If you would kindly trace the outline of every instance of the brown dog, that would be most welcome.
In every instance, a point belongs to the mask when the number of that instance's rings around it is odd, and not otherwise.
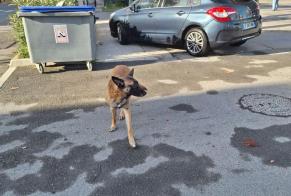
[[[125,118],[126,120],[128,135],[128,140],[131,147],[136,148],[136,143],[134,137],[134,132],[131,123],[132,117],[131,119],[130,97],[133,96],[141,97],[146,95],[146,88],[140,84],[139,84],[137,80],[133,78],[134,69],[130,69],[125,65],[118,65],[113,68],[109,82],[108,82],[106,99],[108,104],[109,104],[112,115],[112,121],[110,131],[114,131],[116,128],[116,110],[121,108],[119,119],[122,120]]]

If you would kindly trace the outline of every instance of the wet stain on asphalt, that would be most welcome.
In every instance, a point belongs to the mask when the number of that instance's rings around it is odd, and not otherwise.
[[[31,113],[30,116],[23,116],[20,114],[19,118],[5,124],[9,126],[20,125],[27,125],[25,128],[12,130],[4,134],[0,135],[0,145],[6,145],[20,140],[20,145],[6,150],[0,153],[0,195],[5,193],[11,191],[17,195],[28,195],[39,191],[45,193],[59,193],[72,187],[80,175],[86,174],[86,182],[93,185],[100,184],[104,184],[104,186],[98,186],[91,195],[117,195],[121,196],[136,195],[147,195],[152,192],[152,195],[181,195],[180,191],[171,186],[175,184],[184,184],[190,187],[196,188],[196,186],[206,185],[217,181],[221,178],[220,174],[207,170],[211,168],[215,167],[213,161],[205,155],[197,156],[192,152],[182,150],[170,145],[161,143],[154,146],[147,146],[141,145],[136,150],[128,149],[128,144],[127,139],[119,140],[109,143],[107,147],[113,150],[107,159],[98,161],[94,157],[104,149],[89,145],[80,145],[76,146],[59,132],[50,132],[46,130],[35,130],[44,125],[76,118],[69,110],[56,111],[36,112]],[[112,173],[123,168],[131,168],[145,164],[148,157],[165,157],[167,161],[162,162],[146,170],[142,173],[134,174],[123,172],[115,176]],[[35,165],[35,163],[42,163],[36,173],[24,174],[12,179],[6,171],[21,167],[26,164]],[[70,148],[68,152],[60,158],[48,155],[39,155],[43,152],[49,149],[57,139],[60,143],[54,149]],[[173,108],[189,112],[197,111],[190,105],[183,104]],[[167,137],[169,136],[157,133],[152,135],[154,138]]]
[[[136,150],[127,150],[127,139],[113,141],[108,145],[112,149],[112,153],[106,160],[98,161],[94,160],[94,155],[103,149],[95,146],[84,145],[73,147],[68,154],[59,159],[51,156],[36,157],[31,153],[27,153],[22,162],[28,162],[38,160],[42,162],[42,166],[38,173],[26,175],[16,180],[12,180],[4,173],[0,174],[0,195],[8,191],[12,191],[17,194],[23,195],[27,195],[38,191],[50,193],[57,193],[65,190],[74,184],[79,175],[87,173],[86,182],[92,184],[102,183],[105,185],[95,189],[91,195],[117,195],[121,196],[136,195],[147,195],[150,193],[153,195],[180,195],[179,190],[172,187],[173,184],[184,184],[190,187],[194,187],[216,182],[221,178],[220,174],[208,171],[208,169],[215,166],[212,160],[205,155],[197,156],[192,152],[183,150],[166,144],[158,144],[152,147],[142,145]],[[130,168],[144,163],[149,156],[154,157],[164,157],[168,160],[140,174],[132,174],[124,172],[115,176],[111,174],[117,170],[123,168]],[[21,162],[15,160],[8,165],[2,164],[0,168],[3,172],[7,168],[11,168],[10,164],[15,166]],[[9,157],[15,157],[13,153],[16,149],[10,151],[0,154],[3,159],[3,154],[7,155],[4,160],[9,160]],[[33,146],[31,151],[36,151]]]
[[[98,180],[105,182],[104,186],[97,189],[91,195],[137,195],[141,196],[150,194],[153,195],[180,195],[180,191],[172,187],[173,184],[184,184],[187,186],[195,188],[198,185],[204,185],[218,181],[221,177],[220,173],[208,172],[208,168],[214,167],[213,161],[208,157],[203,155],[199,157],[192,152],[182,150],[166,144],[158,144],[152,147],[144,146],[140,146],[138,150],[130,152],[124,151],[125,145],[127,145],[125,140],[121,140],[110,143],[110,145],[113,149],[112,155],[108,157],[108,159],[99,163],[105,166]],[[115,177],[107,174],[119,168],[130,168],[136,165],[143,163],[148,156],[159,157],[166,157],[169,161],[162,162],[157,166],[148,170],[142,174],[135,174],[123,173]]]
[[[245,154],[245,153],[253,156],[261,158],[263,163],[267,165],[273,166],[284,167],[291,167],[291,158],[290,154],[291,144],[291,124],[287,124],[285,125],[276,125],[261,129],[236,128],[235,127],[235,132],[231,139],[231,145],[236,148],[242,153]],[[243,142],[247,138],[252,138],[258,144],[257,147],[249,147],[244,145]]]
[[[199,111],[195,109],[192,105],[186,104],[179,104],[171,107],[170,108],[171,110],[178,111],[184,111],[188,113],[193,113]]]
[[[45,150],[57,139],[63,137],[62,134],[56,132],[52,133],[45,130],[37,132],[33,132],[33,130],[41,126],[56,122],[74,118],[74,115],[69,113],[56,111],[49,111],[45,112],[39,112],[31,113],[30,116],[22,117],[17,119],[12,122],[7,123],[7,125],[28,125],[22,129],[18,129],[10,131],[6,134],[0,135],[0,145],[4,145],[12,142],[16,140],[24,142],[22,146],[6,151],[0,154],[0,169],[7,169],[16,167],[18,164],[29,163],[34,163],[36,160],[35,156],[32,154],[41,152]]]
[[[218,91],[214,90],[210,90],[206,92],[206,94],[213,95],[217,95],[218,93]]]
[[[14,181],[7,178],[5,174],[0,175],[0,184],[3,184],[5,187],[3,192],[11,190],[21,195],[27,195],[33,193],[37,191],[54,193],[60,191],[64,190],[70,186],[77,179],[78,175],[84,172],[84,168],[89,167],[93,167],[92,163],[94,163],[94,159],[92,155],[98,152],[98,148],[86,145],[78,146],[70,150],[69,154],[64,156],[61,160],[53,157],[46,156],[42,157],[36,157],[32,155],[32,157],[27,157],[33,160],[38,160],[42,161],[43,165],[39,172],[36,174],[30,174],[18,179]],[[75,168],[71,171],[70,167]]]
[[[62,143],[57,146],[53,148],[55,150],[64,148],[72,146],[74,144],[71,142],[65,142],[63,143]]]
[[[250,172],[250,170],[241,168],[242,169],[234,169],[230,171],[235,174],[240,174],[248,172]]]
[[[20,164],[28,163],[32,164],[38,159],[32,154],[41,152],[47,149],[53,142],[55,140],[63,136],[58,133],[52,133],[45,131],[33,133],[28,130],[17,130],[9,132],[9,134],[0,136],[0,145],[1,145],[17,140],[23,141],[26,143],[21,146],[15,148],[4,152],[0,154],[0,170],[13,168]]]

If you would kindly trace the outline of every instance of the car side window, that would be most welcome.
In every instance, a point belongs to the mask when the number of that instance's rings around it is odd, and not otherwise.
[[[158,7],[159,1],[160,0],[140,0],[137,5],[136,5],[138,9],[154,8]]]
[[[163,0],[162,8],[163,7],[186,7],[196,5],[200,3],[200,0]]]

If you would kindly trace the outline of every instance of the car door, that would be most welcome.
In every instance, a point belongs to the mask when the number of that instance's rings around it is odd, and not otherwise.
[[[152,16],[156,14],[158,5],[160,0],[140,0],[135,3],[135,11],[132,11],[129,15],[128,19],[130,26],[130,30],[132,34],[132,36],[136,37],[139,39],[150,41],[153,41],[152,35],[156,33],[156,25],[155,18]]]
[[[154,31],[158,32],[157,40],[159,38],[158,42],[168,44],[174,44],[177,40],[177,36],[186,20],[190,12],[191,8],[191,0],[163,0],[161,4],[160,8],[156,9],[156,11],[153,15],[154,20],[155,18],[156,24],[156,30]]]

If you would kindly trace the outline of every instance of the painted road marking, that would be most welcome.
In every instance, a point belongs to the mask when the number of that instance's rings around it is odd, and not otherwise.
[[[158,82],[165,84],[177,84],[178,82],[174,80],[166,79],[162,80],[158,80]]]
[[[286,137],[276,137],[273,139],[277,142],[282,143],[290,142],[291,141],[290,138]]]
[[[279,62],[275,60],[254,60],[248,63],[253,64],[266,64]]]
[[[9,69],[1,76],[0,81],[0,88],[2,88],[2,87],[7,80],[12,74],[16,69],[16,67],[9,67]]]

